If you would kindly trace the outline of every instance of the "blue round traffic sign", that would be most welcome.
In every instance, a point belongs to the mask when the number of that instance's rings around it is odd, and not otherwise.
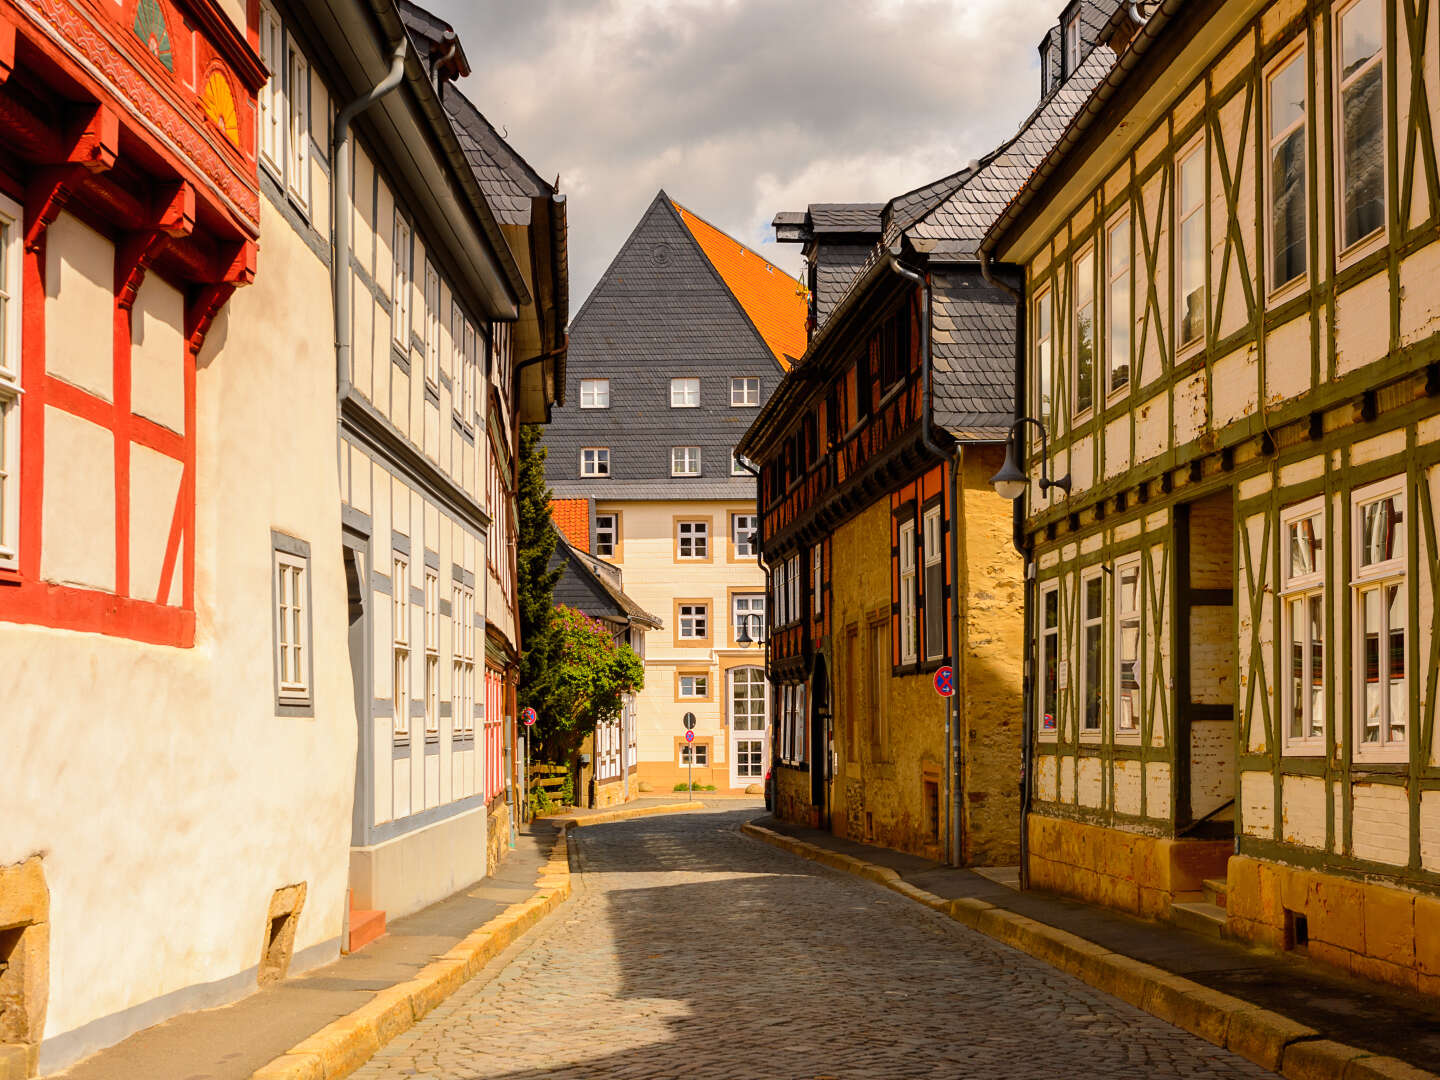
[[[538,718],[538,715],[533,707],[527,707],[521,711],[521,717],[526,727],[534,725]]]
[[[943,697],[951,697],[955,692],[953,667],[943,666],[935,671],[934,684],[937,694]]]

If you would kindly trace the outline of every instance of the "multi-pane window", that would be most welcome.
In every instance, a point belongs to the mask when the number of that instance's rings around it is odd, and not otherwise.
[[[1052,422],[1053,366],[1054,362],[1052,312],[1052,295],[1048,290],[1036,296],[1034,314],[1035,408],[1040,420],[1050,431]]]
[[[1269,167],[1266,179],[1269,204],[1270,288],[1276,290],[1306,273],[1307,235],[1307,123],[1308,103],[1306,52],[1302,49],[1284,60],[1267,78],[1266,96]]]
[[[1040,602],[1039,655],[1040,692],[1036,703],[1039,714],[1037,727],[1041,735],[1054,735],[1058,732],[1059,652],[1059,585],[1051,585],[1042,589]]]
[[[1141,725],[1142,703],[1140,651],[1141,637],[1141,568],[1137,556],[1118,562],[1114,570],[1115,660],[1114,733],[1117,738],[1139,738]]]
[[[1354,542],[1352,575],[1353,589],[1353,624],[1359,628],[1358,654],[1357,753],[1362,756],[1403,755],[1408,741],[1407,649],[1408,603],[1404,480],[1397,478],[1357,491],[1353,497]]]
[[[452,295],[450,328],[449,369],[456,381],[452,395],[452,410],[464,420],[468,420],[470,413],[469,358],[465,351],[464,317],[460,307]]]
[[[391,584],[392,606],[392,693],[394,738],[399,742],[409,739],[409,604],[408,600],[409,582],[408,559],[397,553],[393,556]]]
[[[744,475],[751,475],[751,471],[753,467],[747,459],[732,450],[731,457],[732,466],[731,469],[731,475],[741,476]]]
[[[464,322],[464,341],[463,350],[465,370],[464,397],[464,418],[468,423],[474,419],[479,408],[480,360],[479,350],[482,340],[471,322],[467,318]]]
[[[1133,322],[1131,228],[1129,214],[1124,214],[1110,223],[1106,236],[1106,353],[1108,373],[1108,393],[1115,393],[1127,386],[1130,379],[1131,351],[1131,333]]]
[[[1324,497],[1285,510],[1281,519],[1283,588],[1282,607],[1283,639],[1285,643],[1284,714],[1286,749],[1292,752],[1324,752],[1326,731],[1325,676],[1325,552]]]
[[[0,195],[0,567],[14,568],[18,561],[21,359],[20,317],[21,303],[21,207]]]
[[[900,657],[902,665],[914,663],[918,660],[918,624],[917,611],[918,597],[915,523],[913,519],[902,521],[899,527],[899,611]]]
[[[597,379],[582,379],[580,383],[581,409],[608,409],[610,404],[609,383],[608,379],[595,378]]]
[[[596,514],[595,544],[595,554],[602,557],[614,557],[619,537],[619,524],[617,514]]]
[[[823,612],[823,546],[818,543],[811,548],[811,575],[812,603],[813,615],[820,616]]]
[[[796,553],[786,561],[786,601],[790,615],[792,621],[800,618],[802,614],[801,600],[800,600],[802,584],[801,567],[801,557]]]
[[[1207,257],[1205,204],[1205,145],[1203,139],[1181,157],[1177,166],[1178,300],[1179,345],[1183,347],[1204,339],[1207,309],[1206,271]]]
[[[700,380],[696,378],[671,378],[670,383],[670,403],[672,408],[691,408],[698,407],[700,403]]]
[[[425,375],[428,382],[434,386],[438,386],[440,371],[440,283],[438,274],[433,265],[427,261],[424,280],[425,318],[424,324],[425,342]]]
[[[679,639],[684,640],[704,639],[708,637],[708,605],[703,603],[679,604]]]
[[[705,521],[680,521],[677,526],[677,559],[705,559],[709,558],[708,545],[708,535],[709,523]]]
[[[1092,408],[1094,400],[1095,342],[1095,255],[1093,247],[1079,256],[1074,265],[1074,329],[1073,333],[1075,364],[1075,413],[1083,413]]]
[[[1080,34],[1080,17],[1077,13],[1064,26],[1064,51],[1065,67],[1064,76],[1068,79],[1080,66],[1081,41]]]
[[[681,753],[680,760],[680,766],[686,766],[693,765],[697,767],[705,767],[708,763],[708,745],[703,743],[682,743],[680,749]]]
[[[927,660],[939,660],[945,653],[945,631],[944,627],[945,605],[941,509],[938,505],[926,510],[922,518],[923,526],[922,538],[923,543],[924,583],[925,655]]]
[[[764,671],[759,667],[744,667],[730,670],[730,708],[731,725],[734,731],[763,731],[766,725],[767,692]]]
[[[1082,657],[1081,733],[1099,733],[1101,729],[1101,707],[1103,684],[1103,584],[1101,572],[1097,567],[1082,579]]]
[[[277,549],[274,553],[274,592],[276,604],[275,646],[279,701],[283,704],[306,704],[310,700],[308,603],[309,591],[307,559],[290,551]]]
[[[283,173],[284,126],[287,122],[281,58],[283,50],[282,26],[273,8],[267,3],[260,5],[259,50],[261,59],[270,76],[258,96],[259,151],[261,160],[277,174]]]
[[[759,377],[731,377],[731,407],[747,407],[759,405]]]
[[[426,567],[423,590],[424,656],[425,660],[424,679],[425,730],[427,737],[439,737],[439,658],[440,636],[438,581],[438,572]]]
[[[737,641],[742,635],[742,630],[747,632],[751,642],[764,641],[766,600],[764,593],[736,594],[732,596],[732,612],[733,634]]]
[[[683,699],[688,698],[709,698],[708,675],[679,675],[679,697]]]
[[[701,474],[701,448],[694,446],[672,447],[671,458],[671,475],[676,476],[695,476]]]
[[[411,249],[411,226],[397,210],[394,221],[393,239],[392,314],[392,327],[394,339],[403,349],[408,350],[410,327]]]
[[[798,764],[807,760],[807,747],[805,717],[806,688],[804,684],[787,684],[781,687],[781,759]]]
[[[293,39],[288,45],[288,121],[286,158],[287,190],[303,206],[308,208],[309,196],[309,165],[308,152],[310,139],[308,110],[309,98],[309,64]]]
[[[475,678],[474,591],[469,586],[457,582],[452,586],[453,651],[453,681],[452,693],[456,715],[452,723],[452,730],[458,737],[471,737],[474,732]]]
[[[1357,0],[1338,15],[1339,70],[1339,139],[1342,248],[1348,248],[1383,228],[1385,216],[1384,0]]]
[[[758,525],[758,516],[750,514],[732,514],[731,519],[733,554],[738,557],[751,557],[756,555],[756,532]]]
[[[581,477],[602,477],[610,475],[609,448],[584,448],[581,452]]]
[[[763,739],[743,739],[736,742],[736,771],[739,778],[757,780],[763,775]]]

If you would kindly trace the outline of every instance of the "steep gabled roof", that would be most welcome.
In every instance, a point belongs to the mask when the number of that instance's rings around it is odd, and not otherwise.
[[[708,259],[775,356],[781,367],[786,370],[805,350],[806,297],[803,285],[771,262],[673,200],[672,204]]]
[[[460,144],[497,219],[503,224],[529,225],[531,217],[533,197],[554,195],[555,187],[543,179],[499,134],[488,120],[468,98],[451,88],[445,94],[445,105],[454,120]]]
[[[623,591],[620,569],[578,548],[560,535],[549,568],[559,565],[564,568],[554,590],[554,601],[574,608],[591,617],[636,624],[649,629],[663,629],[663,621],[646,611]]]

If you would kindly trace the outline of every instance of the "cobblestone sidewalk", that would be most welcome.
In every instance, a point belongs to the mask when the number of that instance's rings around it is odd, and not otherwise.
[[[735,829],[752,811],[653,818],[588,828],[574,837],[580,871],[575,897],[522,944],[495,978],[473,981],[355,1074],[358,1080],[396,1080],[401,1077],[603,1080],[607,1078],[972,1078],[1261,1077],[1270,1073],[892,893],[744,839]]]

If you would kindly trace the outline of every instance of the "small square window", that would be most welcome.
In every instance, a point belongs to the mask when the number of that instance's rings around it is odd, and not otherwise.
[[[615,556],[619,538],[619,520],[616,514],[596,514],[595,544],[595,555],[608,558]]]
[[[610,404],[609,385],[609,379],[582,379],[580,383],[581,401],[581,409],[608,409]]]
[[[755,643],[763,642],[765,638],[765,621],[766,597],[762,592],[752,594],[735,594],[732,598],[732,611],[733,633],[736,640],[748,635],[749,641]]]
[[[678,637],[682,640],[701,640],[708,637],[708,604],[681,604],[679,608],[678,627]]]
[[[705,521],[683,521],[678,523],[677,536],[677,557],[681,559],[708,559],[708,531],[709,523]]]
[[[755,407],[759,405],[759,377],[731,377],[731,407]]]
[[[733,514],[731,522],[733,553],[736,557],[752,557],[756,555],[756,531],[758,524],[758,516],[751,514]]]
[[[701,448],[692,446],[686,447],[672,447],[671,472],[673,476],[696,476],[701,475]]]
[[[699,391],[700,380],[696,378],[671,378],[670,383],[670,403],[672,408],[693,408],[698,407],[700,403]]]
[[[680,766],[686,766],[693,765],[697,767],[705,767],[708,763],[708,746],[702,743],[692,744],[681,744]]]
[[[582,450],[581,463],[581,477],[604,477],[610,475],[610,461],[608,448],[586,448]]]
[[[709,696],[707,675],[679,675],[679,698],[684,699],[703,699]]]

